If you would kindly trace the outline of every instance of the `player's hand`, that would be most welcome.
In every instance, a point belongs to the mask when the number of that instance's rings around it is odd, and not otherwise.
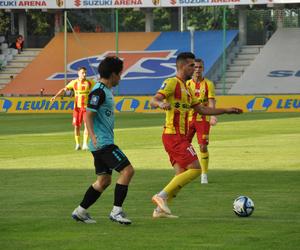
[[[157,106],[160,106],[158,107],[164,110],[170,110],[171,108],[171,107],[170,103],[164,102],[161,103]]]
[[[211,116],[210,119],[210,125],[215,126],[217,123],[217,117],[215,116]]]
[[[50,102],[53,102],[56,98],[57,97],[52,97],[50,100]]]
[[[97,141],[97,137],[95,136],[91,136],[91,139],[94,147],[97,148],[97,143],[98,145]]]
[[[239,108],[233,107],[231,108],[227,108],[226,111],[227,114],[239,114],[243,113],[243,110]]]

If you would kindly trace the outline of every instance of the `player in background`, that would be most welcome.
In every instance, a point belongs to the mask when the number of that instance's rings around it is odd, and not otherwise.
[[[87,126],[91,138],[89,146],[94,159],[94,164],[97,177],[96,181],[88,188],[79,206],[73,211],[72,216],[75,220],[87,223],[95,223],[96,221],[91,218],[87,211],[88,208],[95,203],[100,196],[111,183],[113,169],[120,173],[116,183],[114,193],[114,205],[109,217],[113,221],[123,224],[131,224],[131,220],[128,219],[123,211],[122,206],[127,194],[129,184],[134,173],[134,170],[127,157],[114,143],[114,101],[112,91],[112,87],[118,86],[123,68],[123,61],[116,57],[106,57],[99,65],[98,70],[100,77],[100,82],[97,83],[89,95],[87,107]]]
[[[207,146],[209,143],[209,138],[210,126],[216,125],[217,121],[216,116],[209,116],[201,115],[192,109],[191,109],[189,113],[189,125],[187,137],[191,143],[196,132],[198,142],[200,149],[200,161],[202,173],[201,174],[201,184],[207,184],[208,180],[207,176],[209,160],[209,154]],[[208,106],[215,109],[215,88],[213,82],[208,79],[203,77],[204,67],[204,63],[202,59],[195,59],[195,69],[192,80],[187,81],[187,85],[189,89],[195,96],[197,98],[201,105]]]
[[[177,218],[171,212],[167,204],[175,197],[182,187],[183,187],[201,174],[201,169],[197,154],[187,137],[188,123],[188,118],[189,110],[192,108],[197,112],[203,115],[238,114],[242,113],[242,110],[238,108],[220,108],[216,109],[201,105],[199,101],[188,89],[186,83],[193,75],[195,67],[195,57],[193,53],[187,52],[179,54],[176,59],[176,77],[166,79],[156,94],[152,99],[150,103],[152,107],[164,109],[166,113],[166,119],[162,139],[165,149],[169,156],[172,165],[175,171],[175,175],[171,181],[157,194],[152,197],[152,202],[157,205],[153,213],[153,218]]]
[[[71,90],[74,92],[75,96],[73,115],[73,121],[72,123],[74,127],[75,141],[76,145],[75,146],[75,150],[81,150],[80,141],[80,129],[83,121],[84,123],[84,130],[83,143],[82,150],[88,150],[88,131],[86,125],[86,110],[88,95],[93,87],[95,83],[93,81],[86,79],[86,71],[87,71],[85,67],[80,67],[78,70],[78,78],[70,82],[63,88],[58,91],[55,96],[50,99],[52,103],[56,98],[58,96],[63,92]]]

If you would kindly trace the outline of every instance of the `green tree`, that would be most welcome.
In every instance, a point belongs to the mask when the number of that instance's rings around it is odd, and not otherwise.
[[[10,13],[4,12],[4,10],[0,10],[0,34],[2,34],[6,35],[8,33],[10,24]]]
[[[31,35],[46,35],[53,34],[54,32],[54,15],[48,12],[35,11],[31,11],[27,13],[27,26],[28,34]]]

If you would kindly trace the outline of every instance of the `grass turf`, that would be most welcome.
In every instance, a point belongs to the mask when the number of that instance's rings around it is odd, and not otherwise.
[[[73,133],[70,114],[56,115],[20,115],[0,114],[0,214],[0,249],[7,249],[298,249],[300,242],[300,159],[299,155],[300,141],[300,113],[269,114],[259,113],[251,113],[238,116],[220,116],[218,125],[212,129],[211,142],[209,146],[210,153],[209,184],[204,186],[197,180],[186,186],[170,206],[174,214],[179,215],[180,219],[170,220],[153,220],[151,216],[154,206],[150,203],[151,196],[162,188],[174,176],[167,157],[163,149],[160,139],[164,117],[160,114],[118,114],[116,118],[116,142],[127,155],[136,169],[136,174],[130,186],[128,196],[124,206],[125,211],[133,221],[132,226],[124,226],[108,221],[108,215],[112,206],[114,184],[110,187],[89,211],[98,223],[94,225],[87,225],[73,221],[70,215],[75,206],[80,202],[85,191],[95,178],[91,153],[74,151]],[[232,200],[241,194],[250,196],[255,202],[255,211],[250,218],[239,218],[232,213]],[[198,149],[195,140],[194,145]]]

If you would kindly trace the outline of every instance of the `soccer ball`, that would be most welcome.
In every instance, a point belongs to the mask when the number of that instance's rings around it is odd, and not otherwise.
[[[245,196],[240,196],[234,200],[233,205],[233,210],[236,215],[240,217],[247,217],[251,215],[253,213],[254,209],[254,203],[249,197]]]

